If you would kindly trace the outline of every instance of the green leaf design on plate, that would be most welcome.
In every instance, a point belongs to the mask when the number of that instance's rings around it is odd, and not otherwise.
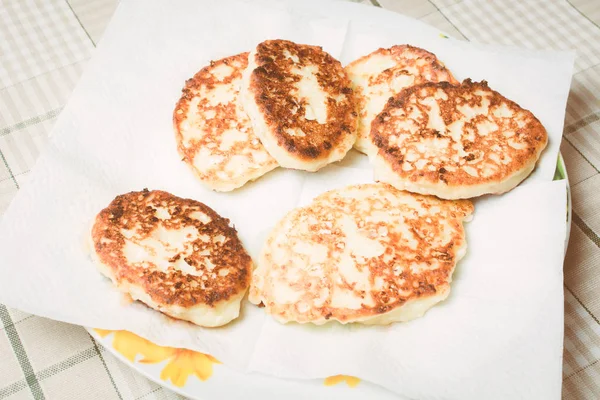
[[[564,164],[559,154],[557,161],[557,162],[553,180],[561,180],[566,179],[565,168]]]

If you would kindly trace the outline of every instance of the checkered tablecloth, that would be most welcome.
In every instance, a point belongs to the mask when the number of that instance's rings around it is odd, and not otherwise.
[[[541,49],[577,49],[577,56],[572,88],[568,103],[562,152],[566,160],[573,196],[573,222],[570,245],[565,264],[565,327],[563,385],[563,399],[600,399],[600,200],[600,120],[600,0],[361,0],[366,4],[399,12],[419,19],[460,39]],[[0,0],[0,216],[22,185],[26,185],[28,175],[52,128],[117,6],[118,0]],[[117,360],[93,340],[83,328],[34,316],[0,305],[0,399],[167,399],[180,397],[146,379]]]

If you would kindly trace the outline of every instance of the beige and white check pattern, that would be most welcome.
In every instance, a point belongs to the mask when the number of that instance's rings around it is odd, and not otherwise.
[[[362,3],[384,8],[418,18],[459,39],[532,48],[577,50],[575,74],[567,108],[565,138],[561,149],[566,161],[573,191],[573,224],[570,245],[565,265],[565,331],[563,381],[563,399],[600,399],[600,202],[597,195],[600,186],[600,0],[356,0]],[[26,183],[28,174],[93,50],[116,7],[118,0],[0,0],[0,216],[19,188]],[[95,343],[83,328],[40,318],[0,305],[0,379],[0,399],[168,399],[180,397],[148,380],[121,363]]]

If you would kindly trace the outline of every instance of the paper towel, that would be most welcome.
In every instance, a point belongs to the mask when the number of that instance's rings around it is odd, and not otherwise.
[[[478,46],[443,38],[438,31],[401,16],[353,4],[334,2],[205,1],[123,0],[87,69],[54,128],[49,143],[32,172],[30,183],[19,192],[0,224],[0,302],[42,316],[91,327],[129,330],[162,345],[190,348],[210,353],[232,368],[295,378],[309,378],[346,373],[373,381],[406,396],[425,399],[510,398],[559,398],[562,336],[562,258],[565,233],[565,183],[550,183],[557,155],[572,65],[572,55]],[[489,197],[477,201],[474,221],[467,226],[469,254],[458,266],[450,298],[417,321],[387,327],[278,325],[256,307],[244,303],[241,318],[226,327],[208,330],[172,320],[137,303],[125,304],[122,296],[93,267],[84,244],[95,214],[118,194],[146,187],[200,200],[234,222],[249,253],[256,258],[268,229],[289,210],[328,189],[373,180],[366,158],[353,151],[341,162],[315,174],[279,169],[232,193],[215,193],[204,189],[178,155],[171,125],[172,110],[185,80],[213,59],[245,51],[266,38],[281,38],[319,45],[345,62],[383,45],[411,43],[435,52],[459,78],[487,79],[492,87],[534,112],[547,128],[551,140],[534,175],[515,191],[499,197]]]

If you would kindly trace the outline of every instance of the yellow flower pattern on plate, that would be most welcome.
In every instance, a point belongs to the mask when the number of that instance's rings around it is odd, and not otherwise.
[[[122,330],[116,331],[100,329],[94,329],[96,333],[103,338],[114,333],[112,345],[114,349],[132,363],[136,361],[138,354],[142,356],[137,362],[145,364],[154,364],[169,360],[161,372],[160,379],[166,381],[170,380],[176,387],[184,387],[189,376],[193,374],[202,381],[209,379],[213,373],[213,364],[221,364],[218,360],[209,355],[190,350],[159,346],[130,332]],[[333,386],[345,381],[348,387],[354,388],[360,383],[360,379],[352,376],[344,375],[335,375],[324,379],[325,386]]]
[[[348,386],[352,388],[356,387],[360,382],[360,379],[356,377],[345,375],[334,375],[336,376],[332,376],[325,378],[324,383],[327,386],[333,386],[345,381]]]
[[[190,350],[159,346],[128,331],[115,331],[96,329],[95,330],[101,337],[105,337],[114,332],[114,336],[112,344],[114,349],[130,361],[135,363],[138,353],[143,357],[137,361],[141,363],[148,364],[159,363],[166,360],[170,360],[161,371],[160,378],[165,381],[170,380],[176,387],[183,387],[187,381],[188,377],[193,374],[202,381],[205,381],[211,377],[213,373],[213,364],[220,364],[220,362],[212,356]]]

